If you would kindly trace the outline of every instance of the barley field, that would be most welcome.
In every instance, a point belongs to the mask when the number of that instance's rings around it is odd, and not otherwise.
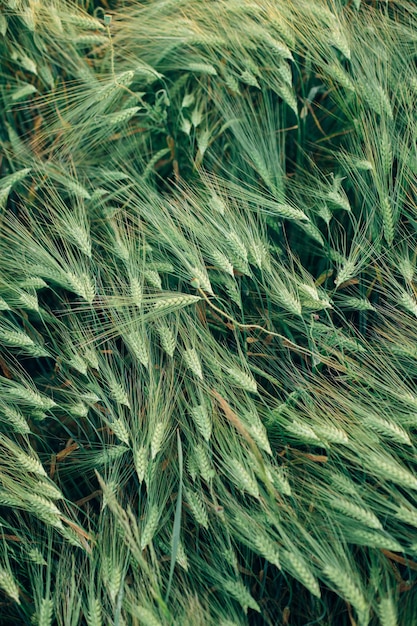
[[[417,4],[405,0],[0,0],[0,625],[17,626],[417,626]]]

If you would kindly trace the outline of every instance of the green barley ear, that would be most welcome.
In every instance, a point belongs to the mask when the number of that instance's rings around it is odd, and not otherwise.
[[[197,350],[190,348],[183,351],[183,358],[187,366],[199,379],[203,380],[203,373],[201,364],[199,356]]]
[[[133,614],[146,626],[162,626],[161,621],[156,617],[154,612],[147,608],[143,606],[135,606],[133,610]]]
[[[160,517],[160,511],[158,505],[155,504],[149,507],[148,513],[143,526],[140,545],[143,551],[150,543],[152,541],[158,526]]]
[[[382,455],[371,454],[367,461],[367,466],[369,463],[369,470],[379,476],[383,476],[385,480],[391,481],[405,487],[413,490],[417,490],[417,480],[416,476],[393,458]]]
[[[252,393],[257,393],[257,384],[254,378],[249,374],[245,372],[241,371],[235,367],[231,367],[228,371],[229,377],[233,383],[246,390]]]
[[[156,332],[158,333],[161,345],[167,354],[172,357],[174,353],[176,346],[176,338],[172,331],[167,324],[163,323],[164,322],[159,322],[156,327]]]
[[[320,587],[315,577],[311,572],[303,558],[295,551],[284,550],[281,554],[281,560],[284,567],[288,568],[292,575],[302,582],[313,595],[319,598],[321,597]]]
[[[11,572],[5,569],[1,568],[0,571],[0,587],[3,592],[10,598],[18,604],[20,604],[20,593],[18,585]]]
[[[190,408],[190,412],[192,417],[196,424],[199,431],[206,441],[209,441],[212,433],[212,419],[209,413],[207,406],[203,404],[201,404]]]
[[[29,434],[31,431],[30,427],[24,415],[18,408],[8,404],[4,404],[0,402],[0,414],[2,421],[3,421],[16,432],[25,435]]]
[[[249,428],[248,429],[250,434],[253,438],[259,447],[263,450],[268,454],[272,456],[272,452],[270,442],[268,438],[267,430],[261,421],[257,416],[248,415]]]
[[[134,355],[137,359],[144,367],[149,368],[149,357],[148,346],[149,344],[147,336],[145,332],[136,332],[134,331],[123,336],[125,342]]]
[[[235,459],[229,459],[228,463],[230,471],[237,486],[251,495],[256,498],[260,497],[259,496],[259,489],[258,484],[255,478],[250,471],[245,468],[242,463]]]
[[[241,605],[245,612],[250,608],[257,612],[262,612],[257,602],[253,598],[250,593],[241,581],[226,580],[222,584],[225,590]]]
[[[204,504],[199,495],[195,492],[189,489],[185,490],[185,496],[189,507],[194,518],[196,522],[205,528],[208,529],[209,522],[207,512]]]
[[[370,415],[365,418],[365,423],[372,429],[389,439],[403,445],[413,445],[408,434],[400,425],[375,415]]]
[[[148,449],[143,446],[138,447],[134,444],[133,451],[133,456],[135,469],[140,483],[142,483],[148,470],[149,461],[148,458],[149,454]]]
[[[394,599],[388,596],[381,599],[378,606],[378,613],[381,624],[381,626],[398,626],[397,612],[394,601]]]
[[[346,499],[342,498],[337,498],[329,502],[330,506],[338,510],[344,514],[357,520],[364,524],[366,526],[373,529],[382,530],[383,526],[377,517],[373,513]]]
[[[236,626],[259,621],[297,625],[324,622],[410,626],[415,618],[413,583],[416,474],[417,379],[415,155],[416,127],[415,9],[412,2],[299,2],[166,0],[138,3],[106,2],[105,13],[92,2],[2,0],[0,15],[1,92],[0,233],[0,583],[2,618],[9,623],[140,626]]]
[[[403,552],[404,550],[403,546],[396,540],[384,534],[376,532],[360,529],[356,529],[347,532],[347,538],[349,542],[362,546],[366,545],[371,548],[383,549],[398,552]]]
[[[49,410],[56,406],[56,403],[53,399],[46,396],[33,389],[31,384],[25,382],[22,384],[4,378],[0,380],[0,387],[4,396],[5,400],[9,399],[19,405],[27,406],[42,410]]]
[[[359,623],[365,625],[369,624],[369,606],[361,590],[356,585],[354,581],[349,574],[338,567],[328,564],[323,569],[323,573],[333,586],[341,592],[346,600],[354,607],[358,615]]]
[[[162,421],[158,421],[155,425],[154,431],[152,437],[150,447],[151,451],[151,455],[152,461],[157,455],[161,449],[165,434],[166,428],[166,424]]]
[[[109,423],[111,429],[120,441],[121,441],[127,445],[129,445],[130,439],[130,434],[124,419],[119,418]]]
[[[38,626],[51,626],[52,622],[53,614],[53,603],[51,599],[47,598],[42,598],[38,611],[37,622]]]
[[[112,604],[115,604],[122,582],[122,577],[123,573],[119,565],[113,563],[112,565],[109,560],[107,567],[109,568],[106,576],[106,585],[109,596]],[[111,564],[111,570],[110,568]]]
[[[215,477],[216,473],[212,463],[211,459],[208,454],[205,447],[201,444],[197,444],[193,451],[193,456],[191,461],[192,465],[192,469],[194,469],[194,465],[201,476],[206,483],[210,484],[212,479]]]
[[[14,462],[18,464],[23,471],[29,472],[42,477],[47,477],[47,474],[42,464],[34,451],[30,449],[29,453],[26,452],[17,445],[10,439],[0,434],[0,445],[4,448],[3,453],[3,457],[6,461],[8,454],[12,458]]]
[[[274,565],[279,569],[281,569],[280,555],[274,543],[266,536],[257,535],[254,539],[254,543],[257,550],[268,562]]]
[[[87,622],[87,626],[102,626],[103,623],[102,618],[102,608],[101,603],[98,598],[89,598],[89,604],[88,609],[85,616]]]

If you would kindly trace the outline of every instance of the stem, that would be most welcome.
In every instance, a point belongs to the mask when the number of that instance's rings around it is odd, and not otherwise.
[[[293,347],[299,351],[303,352],[307,354],[311,354],[311,351],[301,347],[288,339],[284,336],[280,334],[266,329],[259,325],[255,324],[242,324],[238,322],[231,316],[213,304],[202,289],[198,287],[198,291],[210,307],[210,308],[229,320],[237,327],[242,330],[251,330],[255,329],[265,333],[271,336],[279,337],[284,343]]]

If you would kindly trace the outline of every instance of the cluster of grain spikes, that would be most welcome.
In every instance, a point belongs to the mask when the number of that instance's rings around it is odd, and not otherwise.
[[[417,76],[414,60],[417,13],[412,2],[250,0],[208,3],[201,0],[155,0],[144,3],[0,0],[0,113],[4,122],[0,135],[0,622],[46,626],[173,626],[311,624],[351,626],[409,626],[417,621],[417,465],[415,457],[417,426],[416,356],[417,302],[415,103]]]

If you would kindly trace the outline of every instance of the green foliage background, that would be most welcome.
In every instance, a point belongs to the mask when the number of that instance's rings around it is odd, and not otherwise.
[[[417,625],[417,438],[417,293],[416,272],[417,8],[413,2],[318,0],[178,0],[75,2],[60,0],[1,0],[0,5],[0,452],[0,623],[71,626],[340,625]]]

